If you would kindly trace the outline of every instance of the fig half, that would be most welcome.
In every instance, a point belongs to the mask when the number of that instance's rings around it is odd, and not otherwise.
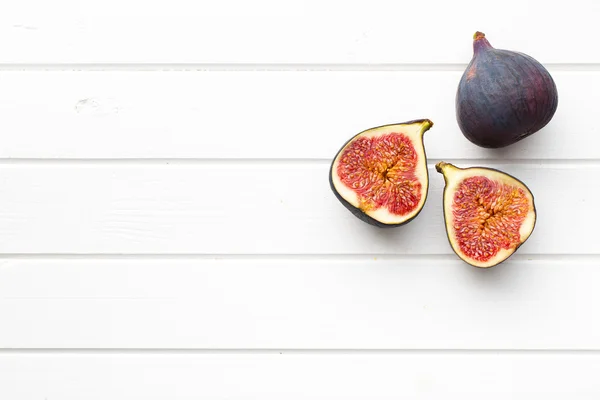
[[[443,197],[443,205],[446,231],[451,247],[460,258],[472,266],[486,268],[495,266],[508,258],[530,237],[536,222],[536,213],[533,195],[526,185],[515,177],[495,169],[481,167],[459,168],[449,163],[441,162],[436,165],[436,170],[444,176],[445,186]]]
[[[358,133],[344,144],[334,158],[330,168],[329,181],[332,190],[341,203],[360,219],[372,225],[380,227],[396,227],[408,222],[418,215],[426,200],[428,189],[428,180],[427,161],[423,143],[423,134],[434,125],[430,119],[422,119],[376,127]]]
[[[482,32],[475,32],[473,44],[473,56],[459,83],[455,101],[457,122],[464,136],[473,143],[483,148],[501,148],[515,143],[535,133],[548,124],[555,114],[558,104],[558,94],[554,80],[544,66],[528,55],[518,52],[493,48]]]

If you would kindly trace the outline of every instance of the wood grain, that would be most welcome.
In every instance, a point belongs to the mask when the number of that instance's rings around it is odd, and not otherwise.
[[[0,348],[85,349],[390,349],[483,349],[507,350],[524,349],[600,350],[600,321],[596,311],[600,296],[596,288],[600,273],[598,257],[515,257],[500,266],[487,270],[475,269],[452,257],[308,257],[280,257],[231,258],[201,257],[188,258],[44,259],[3,260],[0,266],[0,314],[4,323],[0,335]]]
[[[206,355],[132,355],[122,354],[100,355],[95,354],[0,356],[0,371],[4,381],[0,389],[0,395],[12,399],[46,399],[78,400],[84,397],[90,400],[114,399],[151,400],[173,398],[189,400],[201,398],[213,399],[224,398],[235,400],[264,399],[372,399],[413,398],[431,400],[449,396],[470,400],[485,398],[491,400],[526,400],[533,396],[550,400],[563,400],[565,395],[577,388],[577,398],[583,400],[597,399],[600,394],[595,372],[600,366],[598,355],[527,354],[371,354],[311,355],[281,354],[247,355],[242,354]],[[547,379],[569,376],[565,379]]]
[[[0,20],[0,36],[11,39],[0,42],[0,62],[5,63],[248,63],[337,63],[468,63],[472,53],[471,42],[475,30],[485,31],[493,46],[526,52],[545,63],[600,63],[600,53],[588,49],[593,48],[599,4],[593,0],[573,0],[559,9],[539,0],[506,0],[500,5],[490,2],[424,0],[417,2],[396,2],[388,0],[373,0],[366,7],[363,2],[335,0],[325,2],[314,0],[281,3],[274,0],[256,0],[251,3],[241,0],[207,0],[200,2],[181,0],[161,2],[107,0],[100,2],[94,1],[58,0],[51,3],[34,0],[26,0],[11,5],[11,12],[3,13]]]
[[[3,7],[0,20],[0,250],[0,398],[13,400],[250,399],[490,399],[597,400],[600,338],[598,279],[600,258],[596,229],[600,222],[596,207],[600,186],[599,132],[593,118],[600,100],[600,52],[594,50],[600,2],[589,0],[550,5],[540,0],[507,0],[502,3],[428,0],[418,2],[374,1],[177,0],[153,2],[138,0],[22,0]],[[423,213],[406,227],[384,232],[360,222],[337,202],[327,184],[328,163],[347,138],[368,127],[426,117],[436,122],[425,138],[432,185]],[[507,149],[492,152],[472,145],[459,133],[454,114],[454,96],[459,77],[472,56],[472,34],[483,30],[494,47],[526,52],[548,67],[559,88],[559,108],[553,121],[541,132]],[[535,195],[539,219],[533,235],[513,258],[490,270],[475,269],[457,260],[446,240],[441,212],[442,179],[431,167],[441,159],[463,166],[482,165],[503,169],[527,183]]]
[[[328,184],[329,163],[218,162],[171,164],[167,161],[161,163],[117,164],[44,163],[4,165],[0,169],[0,253],[155,254],[435,254],[453,255],[446,238],[442,210],[443,177],[430,166],[429,171],[431,185],[426,204],[417,219],[397,229],[385,230],[369,226],[355,217],[337,201]],[[598,213],[589,213],[590,201],[598,197],[600,164],[591,164],[581,168],[577,165],[493,164],[494,167],[512,174],[528,184],[536,199],[538,219],[534,232],[519,250],[520,254],[598,254],[596,235],[585,234],[590,227],[600,224]],[[559,184],[578,189],[558,193]],[[460,163],[463,168],[472,164]]]
[[[509,148],[498,150],[486,150],[472,144],[460,134],[454,113],[454,98],[461,71],[311,71],[298,72],[252,71],[138,72],[132,71],[94,72],[54,71],[0,72],[0,141],[0,158],[113,158],[332,159],[344,142],[357,133],[370,127],[422,118],[432,119],[436,125],[425,135],[426,154],[432,159],[554,160],[559,159],[600,159],[597,149],[598,126],[589,120],[600,100],[600,72],[553,72],[559,91],[559,108],[550,124],[541,131]]]

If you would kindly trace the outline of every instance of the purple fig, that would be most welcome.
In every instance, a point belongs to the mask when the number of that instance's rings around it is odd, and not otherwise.
[[[513,144],[538,131],[548,124],[555,114],[558,103],[558,94],[554,80],[543,65],[528,55],[518,52],[493,48],[482,32],[475,32],[473,46],[474,54],[459,83],[456,98],[456,118],[463,135],[474,144],[487,148],[500,148]]]

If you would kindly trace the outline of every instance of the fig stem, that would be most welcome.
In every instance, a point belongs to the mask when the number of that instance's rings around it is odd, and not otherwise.
[[[443,173],[443,168],[448,164],[442,161],[440,162],[438,162],[435,166],[437,172],[439,173]]]
[[[483,32],[478,31],[473,35],[473,39],[476,41],[485,38],[485,34]]]
[[[454,164],[443,162],[445,161],[440,161],[435,165],[436,171],[442,174],[445,174],[446,171],[450,169],[459,169],[453,165]]]
[[[474,41],[473,42],[473,49],[475,53],[476,53],[481,50],[485,50],[492,49],[492,47],[488,40],[486,38],[484,33],[479,31],[476,31],[473,37]]]
[[[425,132],[429,130],[434,124],[431,120],[427,119],[423,120],[421,127],[420,135],[423,136]]]

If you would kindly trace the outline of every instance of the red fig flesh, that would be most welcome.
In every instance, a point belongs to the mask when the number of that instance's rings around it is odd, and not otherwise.
[[[437,171],[443,174],[446,183],[443,198],[443,206],[446,229],[449,241],[454,252],[462,259],[473,266],[485,268],[495,266],[510,257],[530,236],[534,228],[536,220],[536,213],[533,195],[526,185],[515,177],[495,169],[481,167],[459,168],[449,163],[441,162],[436,165]]]
[[[338,200],[357,217],[370,224],[380,227],[395,227],[409,222],[420,212],[425,202],[428,190],[428,175],[425,152],[423,144],[423,134],[432,127],[433,123],[427,119],[422,119],[368,129],[355,135],[343,145],[336,155],[331,165],[329,179],[331,188]]]

